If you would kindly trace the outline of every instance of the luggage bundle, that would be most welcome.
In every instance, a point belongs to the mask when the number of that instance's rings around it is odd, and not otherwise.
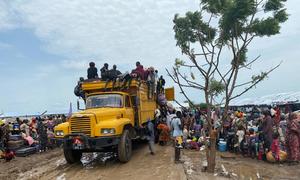
[[[22,136],[20,135],[10,135],[9,138],[10,141],[15,141],[22,140]]]
[[[25,147],[27,148],[23,148],[16,151],[16,156],[19,157],[25,157],[29,155],[33,154],[37,152],[37,147]]]
[[[9,149],[15,151],[23,147],[24,145],[24,141],[21,136],[22,135],[10,135],[9,137],[9,141],[7,143]]]

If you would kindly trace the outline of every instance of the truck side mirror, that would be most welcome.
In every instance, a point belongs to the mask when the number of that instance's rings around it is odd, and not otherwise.
[[[78,98],[77,100],[77,110],[85,110],[83,109],[80,108],[80,103]]]

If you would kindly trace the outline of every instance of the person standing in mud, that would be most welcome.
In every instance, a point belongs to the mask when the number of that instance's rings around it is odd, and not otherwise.
[[[48,140],[47,134],[47,130],[44,125],[43,121],[41,117],[37,117],[36,119],[38,120],[38,132],[39,138],[40,152],[42,151],[46,151],[47,144]]]
[[[149,146],[150,154],[153,155],[155,154],[154,149],[155,140],[154,125],[150,119],[149,119],[147,123],[146,130],[147,128],[147,138]]]
[[[273,137],[273,118],[272,120],[270,112],[269,110],[265,110],[263,113],[262,129],[264,136],[265,148],[269,150],[272,143]]]
[[[287,124],[286,137],[286,147],[288,158],[289,163],[292,165],[294,165],[299,164],[300,160],[300,121],[295,113],[291,113],[288,118]]]
[[[180,161],[180,149],[182,149],[182,138],[183,134],[182,129],[181,125],[182,127],[181,121],[182,115],[183,114],[179,111],[176,112],[176,117],[172,118],[171,123],[171,125],[172,135],[174,139],[175,155],[175,163],[181,162]]]

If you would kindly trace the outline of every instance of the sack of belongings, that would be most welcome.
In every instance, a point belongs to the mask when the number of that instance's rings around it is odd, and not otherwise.
[[[272,162],[272,163],[276,162],[276,160],[272,152],[273,151],[269,151],[266,156],[268,162]],[[287,153],[284,151],[280,151],[279,156],[279,162],[284,162],[287,158]]]
[[[9,141],[7,142],[8,146],[8,148],[12,150],[16,150],[24,146],[24,140],[17,140],[15,141]]]
[[[37,148],[35,147],[25,147],[27,148],[23,148],[16,151],[16,156],[19,157],[25,157],[29,155],[33,154],[37,152]]]

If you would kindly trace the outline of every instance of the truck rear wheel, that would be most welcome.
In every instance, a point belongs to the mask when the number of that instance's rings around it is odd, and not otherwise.
[[[75,163],[80,162],[80,160],[82,156],[82,152],[80,151],[69,149],[64,149],[64,155],[67,162],[67,163],[71,164]]]
[[[129,161],[131,157],[132,153],[132,142],[129,134],[129,130],[127,128],[123,133],[121,137],[120,141],[118,145],[118,157],[119,161],[125,163]]]

